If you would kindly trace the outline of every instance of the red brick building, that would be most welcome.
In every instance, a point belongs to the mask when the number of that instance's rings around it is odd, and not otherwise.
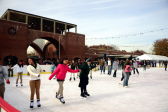
[[[9,9],[1,16],[0,21],[0,58],[3,58],[10,55],[15,56],[19,59],[21,59],[25,60],[27,57],[27,48],[30,46],[34,48],[42,58],[47,58],[46,51],[51,44],[55,46],[56,50],[55,55],[60,58],[64,57],[75,58],[75,57],[84,58],[85,39],[85,35],[77,33],[77,25],[65,22],[52,19],[27,13],[10,9]],[[48,40],[48,42],[44,47],[43,49],[40,49],[38,45],[33,42],[33,41],[37,39],[43,39]],[[74,29],[74,32],[70,32],[71,29]]]

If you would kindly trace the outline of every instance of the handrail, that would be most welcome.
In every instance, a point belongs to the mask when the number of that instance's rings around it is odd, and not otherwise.
[[[6,112],[22,112],[18,110],[9,104],[3,99],[0,97],[0,108],[4,109]]]

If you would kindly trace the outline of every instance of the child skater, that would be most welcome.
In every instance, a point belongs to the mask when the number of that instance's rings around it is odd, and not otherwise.
[[[76,65],[74,60],[72,60],[72,62],[70,66],[71,66],[71,69],[75,70],[76,69]],[[73,77],[74,81],[76,80],[75,77],[75,73],[71,73],[69,81],[71,81]]]
[[[60,63],[51,75],[50,74],[49,80],[51,80],[56,74],[57,81],[59,85],[59,88],[57,92],[56,93],[56,98],[58,98],[59,99],[61,103],[65,104],[65,101],[63,97],[63,84],[66,77],[66,73],[68,72],[75,73],[79,72],[79,69],[75,70],[70,69],[68,66],[68,58],[64,58],[61,62],[61,65]]]
[[[123,87],[126,87],[127,89],[128,85],[128,81],[131,74],[132,68],[131,69],[131,64],[129,60],[127,60],[124,68],[124,76]]]
[[[17,88],[18,86],[18,81],[20,77],[20,85],[23,86],[22,80],[23,68],[24,64],[23,66],[23,62],[24,61],[20,60],[19,63],[12,67],[13,68],[15,68],[17,73],[16,86]]]

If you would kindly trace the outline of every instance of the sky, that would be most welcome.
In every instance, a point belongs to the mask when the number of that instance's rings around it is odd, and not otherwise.
[[[2,15],[8,8],[30,13],[42,16],[75,24],[78,26],[78,33],[85,34],[86,44],[87,46],[104,44],[109,45],[115,45],[121,50],[131,51],[138,50],[143,50],[151,54],[153,44],[156,40],[164,38],[168,38],[168,0],[0,0],[0,15]]]

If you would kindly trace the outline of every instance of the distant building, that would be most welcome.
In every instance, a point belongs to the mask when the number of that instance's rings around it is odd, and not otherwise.
[[[135,57],[141,55],[142,55],[146,52],[140,51],[138,51],[138,50],[134,52],[126,52],[125,50],[121,50],[121,51],[116,49],[116,48],[111,46],[105,45],[96,45],[88,47],[86,45],[85,50],[85,56],[88,57],[98,58],[99,57],[104,57],[106,54],[106,57],[121,58],[127,58],[131,56]]]

